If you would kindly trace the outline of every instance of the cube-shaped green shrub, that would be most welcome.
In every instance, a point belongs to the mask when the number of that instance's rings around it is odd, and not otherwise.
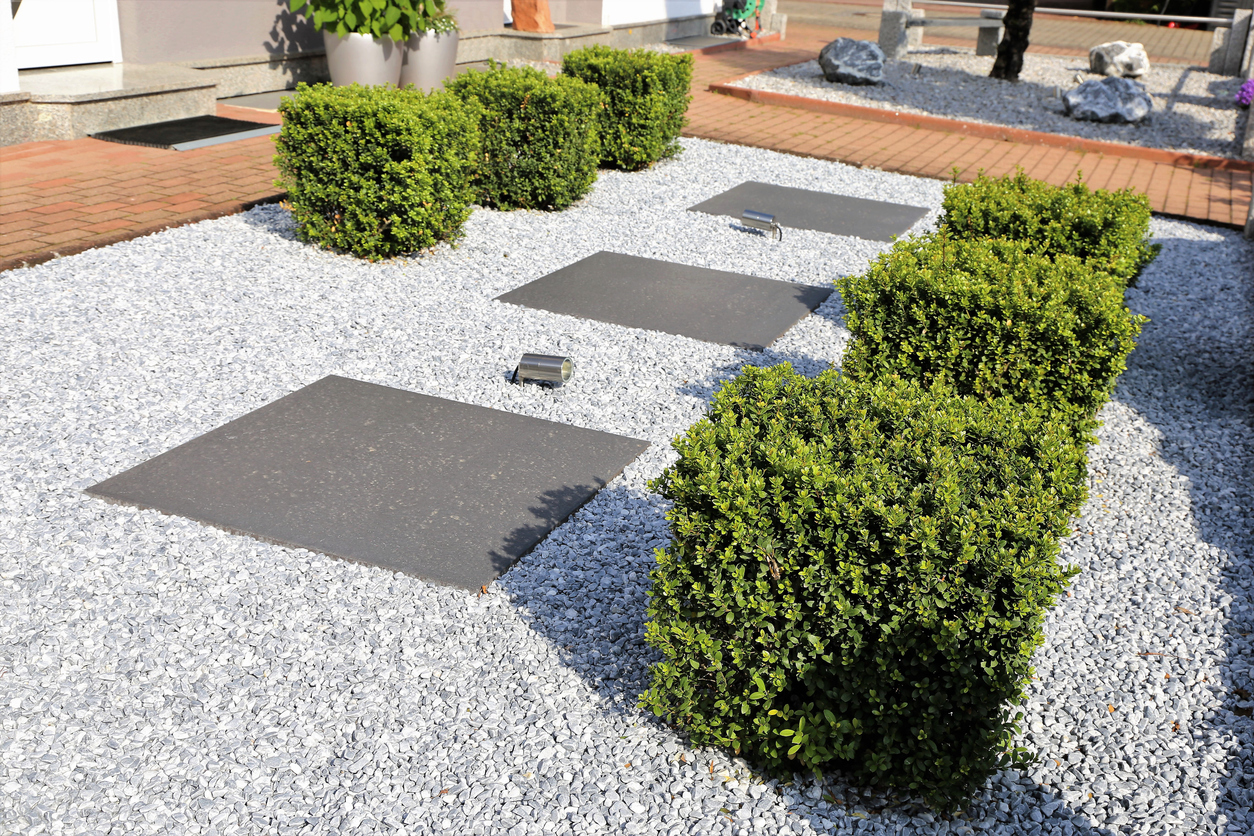
[[[848,310],[846,322],[854,337],[843,359],[843,372],[861,381],[896,376],[926,384],[939,380],[962,394],[988,400],[1005,395],[1022,404],[1042,404],[1065,414],[1082,438],[1122,372],[1144,318],[1130,314],[1124,303],[1122,282],[1070,255],[1042,256],[1022,242],[993,239],[955,240],[942,233],[899,241],[864,273],[836,281]]]
[[[678,138],[685,123],[685,115],[691,98],[689,91],[694,61],[690,54],[667,55],[647,50],[622,50],[596,45],[571,52],[563,58],[562,73],[596,85],[605,93],[605,108],[600,112],[601,165],[628,170],[639,170],[679,150]]]
[[[1042,620],[1073,572],[1056,563],[1068,516],[1084,501],[1080,448],[1043,411],[1000,398],[986,403],[900,379],[859,383],[830,370],[811,381],[783,367],[745,370],[718,392],[708,416],[673,443],[680,460],[652,485],[675,504],[669,513],[674,543],[656,555],[646,640],[662,654],[641,704],[687,731],[695,744],[726,745],[778,773],[838,768],[855,780],[898,788],[948,808],[959,802],[998,768],[1027,759],[1012,745],[1032,653],[1042,640]]]
[[[300,85],[296,94],[280,103],[283,124],[274,160],[281,176],[276,184],[286,189],[297,228],[304,239],[373,259],[416,251],[459,236],[474,198],[470,180],[479,154],[478,112],[453,96],[382,87]]]
[[[563,209],[587,193],[596,180],[600,148],[596,123],[603,99],[597,87],[569,77],[550,78],[534,68],[507,68],[495,66],[487,72],[467,72],[446,83],[446,87],[465,101],[480,105],[482,146],[475,186],[479,203],[503,209]]]
[[[1097,269],[1115,276],[1132,286],[1143,267],[1155,258],[1161,246],[1149,243],[1150,206],[1147,197],[1128,189],[1112,192],[1101,190],[1093,191],[1079,181],[1059,187],[1028,178],[1021,170],[1012,176],[992,179],[981,174],[972,184],[948,186],[945,190],[941,227],[952,238],[1005,238],[1024,242],[1032,251],[1051,256],[1065,254],[1081,258]]]

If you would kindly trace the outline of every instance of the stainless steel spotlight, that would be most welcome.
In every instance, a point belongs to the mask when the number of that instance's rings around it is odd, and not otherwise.
[[[774,215],[747,209],[742,212],[742,221],[744,225],[771,233],[772,239],[777,236],[782,242],[782,228],[776,221]]]
[[[557,384],[565,383],[572,377],[574,365],[572,359],[568,357],[527,353],[523,355],[514,372],[511,382],[524,382],[528,380],[546,381]]]

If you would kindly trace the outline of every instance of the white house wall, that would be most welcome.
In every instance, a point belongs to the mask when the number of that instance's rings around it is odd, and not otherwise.
[[[617,26],[693,16],[713,13],[716,6],[715,0],[602,0],[602,25]]]

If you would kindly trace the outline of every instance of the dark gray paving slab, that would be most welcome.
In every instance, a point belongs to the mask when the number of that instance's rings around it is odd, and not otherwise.
[[[90,488],[86,492],[112,501],[153,508],[263,539],[411,574],[442,584],[474,589],[495,579],[648,447],[647,442],[334,376],[330,376]]]
[[[726,215],[739,219],[745,209],[751,209],[775,215],[778,223],[786,229],[805,229],[869,240],[890,241],[894,236],[903,234],[929,211],[925,208],[750,181],[742,184],[688,209],[714,215]]]
[[[773,280],[602,251],[498,297],[499,301],[589,319],[685,336],[704,341],[761,350],[823,302],[833,289]]]

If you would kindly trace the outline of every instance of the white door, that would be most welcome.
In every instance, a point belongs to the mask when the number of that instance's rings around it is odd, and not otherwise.
[[[13,33],[18,69],[108,62],[120,62],[122,58],[116,0],[11,0],[13,11]]]

